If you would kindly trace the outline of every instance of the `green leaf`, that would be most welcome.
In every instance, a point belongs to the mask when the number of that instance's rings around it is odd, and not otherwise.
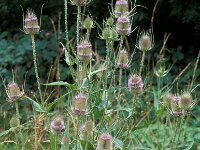
[[[117,110],[120,112],[118,114],[120,118],[127,119],[130,117],[131,117],[132,114],[132,110],[129,108],[124,108]]]
[[[69,52],[68,51],[62,43],[60,41],[60,43],[62,46],[65,52],[65,60],[68,65],[68,66],[72,66],[74,64],[70,58]]]
[[[56,142],[56,138],[52,132],[50,132],[50,149],[52,150],[56,150],[56,144],[55,146]]]
[[[90,141],[82,140],[81,141],[81,145],[84,150],[85,148],[88,150],[94,150],[94,146]],[[87,145],[87,148],[86,147]]]
[[[71,90],[76,90],[77,86],[76,84],[69,84],[68,82],[58,81],[59,82],[54,82],[46,84],[42,84],[44,85],[53,86],[65,86],[69,88]]]
[[[0,137],[5,135],[9,133],[10,132],[14,132],[17,128],[24,127],[21,125],[19,126],[10,128],[9,130],[6,130],[0,133]]]
[[[113,141],[114,144],[115,142],[115,146],[120,149],[122,149],[124,144],[123,143],[122,141],[116,138],[114,138]]]
[[[40,104],[35,101],[32,99],[28,97],[25,97],[30,101],[31,101],[34,107],[37,112],[45,112],[45,111]]]

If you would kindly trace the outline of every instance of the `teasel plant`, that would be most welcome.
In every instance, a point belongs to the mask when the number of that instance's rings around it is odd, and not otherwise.
[[[45,104],[44,100],[42,96],[42,92],[41,90],[39,74],[37,65],[37,55],[36,50],[35,35],[38,34],[39,34],[41,26],[41,19],[43,6],[42,4],[41,10],[40,19],[39,21],[34,11],[30,8],[28,9],[24,18],[24,14],[23,17],[23,27],[24,33],[30,35],[32,44],[33,57],[34,67],[37,83],[37,87],[38,89],[41,106],[44,106]],[[34,111],[35,130],[34,148],[34,150],[38,150],[39,145],[40,143],[43,126],[44,117],[44,113],[42,112],[41,111],[38,117],[37,117]],[[28,99],[32,101],[29,97],[25,97]]]
[[[21,129],[20,124],[21,117],[20,116],[19,109],[19,105],[18,103],[20,99],[24,96],[24,91],[23,86],[21,90],[19,86],[14,80],[14,77],[13,80],[13,81],[8,83],[7,87],[5,87],[5,90],[8,97],[8,102],[12,104],[13,103],[15,103],[16,114],[14,115],[10,121],[10,126],[13,127],[19,127],[19,129],[20,130],[16,131],[15,136],[17,140],[19,135],[19,141],[17,141],[17,144],[21,143],[22,147],[21,145],[22,150],[24,150],[24,145],[23,140],[24,140]]]
[[[147,31],[141,31],[139,34],[137,40],[138,38],[137,44],[136,42],[136,46],[142,53],[141,63],[140,64],[139,75],[141,75],[143,70],[145,58],[146,53],[152,49],[154,45],[154,38],[152,30],[151,29]]]
[[[44,102],[42,97],[42,93],[40,84],[40,80],[38,71],[37,62],[37,55],[36,51],[35,36],[37,34],[40,32],[41,23],[41,19],[40,17],[40,22],[39,22],[37,17],[33,10],[29,8],[26,13],[25,18],[23,14],[23,27],[24,33],[30,35],[31,37],[32,47],[33,55],[33,59],[35,72],[37,83],[38,90],[41,103],[43,104]],[[42,14],[42,10],[43,6],[42,5],[41,12],[41,16]]]

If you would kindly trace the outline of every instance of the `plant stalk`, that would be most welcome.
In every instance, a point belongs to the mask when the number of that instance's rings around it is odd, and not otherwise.
[[[40,99],[43,105],[42,92],[41,94],[40,80],[38,73],[37,63],[36,54],[35,43],[35,39],[34,34],[31,34],[32,45],[33,55],[34,65],[35,71],[37,82],[38,89],[39,93]]]
[[[139,75],[141,76],[142,71],[144,66],[144,61],[146,52],[144,51],[143,50],[142,59],[140,65]]]

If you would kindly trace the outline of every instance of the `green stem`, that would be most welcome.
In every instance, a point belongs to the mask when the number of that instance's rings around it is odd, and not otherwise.
[[[35,39],[33,34],[31,34],[32,45],[33,55],[34,65],[35,71],[37,82],[38,89],[40,97],[40,99],[43,105],[42,92],[41,94],[40,80],[38,73],[37,63],[36,54],[35,43]]]
[[[179,139],[181,134],[182,128],[183,117],[181,117],[181,120],[179,122],[179,130],[177,140],[176,148],[174,149],[178,149],[178,144],[179,146],[178,142],[179,144]]]
[[[76,138],[76,146],[75,150],[78,150],[78,138],[79,126],[79,115],[77,118],[77,125]]]
[[[141,76],[142,71],[143,69],[145,56],[146,52],[144,51],[143,51],[142,58],[140,65],[139,75]]]
[[[77,46],[76,44],[77,47],[80,41],[80,35],[78,34],[80,34],[79,30],[80,32],[80,28],[81,16],[81,6],[77,6],[77,22],[76,37],[76,42]],[[78,86],[81,84],[79,84],[80,78],[80,74],[79,76],[80,71],[79,73],[80,69],[80,64],[78,59],[76,56],[77,60],[77,72]]]
[[[21,141],[19,142],[22,143],[22,148],[21,149],[23,150],[24,148],[23,135],[22,137],[21,127],[19,127],[19,133],[16,133],[16,136],[17,134]],[[16,115],[17,119],[19,122],[18,127],[20,124],[20,118],[19,109],[18,102],[15,102],[16,111]]]
[[[67,18],[68,12],[68,8],[67,4],[68,2],[67,1],[69,0],[65,0],[65,30],[66,36],[65,34],[66,42],[66,46],[69,52],[69,42],[68,29],[68,16]]]
[[[18,103],[19,102],[15,102],[16,112],[17,119],[20,120],[19,110]]]
[[[119,51],[122,50],[122,49],[124,38],[122,35],[120,39]]]
[[[178,128],[178,125],[177,118],[175,118],[175,122],[174,125],[175,123],[175,128],[174,135],[172,141],[172,143],[170,147],[170,150],[173,150],[173,146],[175,142]]]
[[[119,94],[121,92],[122,84],[122,68],[120,68],[119,81],[119,89],[120,87]]]

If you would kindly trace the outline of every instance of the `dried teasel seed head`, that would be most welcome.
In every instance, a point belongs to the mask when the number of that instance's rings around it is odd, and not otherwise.
[[[27,12],[27,13],[24,20],[24,30],[26,34],[35,34],[39,33],[40,27],[38,22],[38,18],[37,17],[31,9],[30,8]]]
[[[187,93],[183,93],[180,97],[180,101],[179,102],[180,108],[181,108],[186,111],[191,107],[192,103],[192,98],[191,94]]]
[[[114,14],[116,18],[118,18],[125,15],[127,16],[129,13],[129,7],[128,0],[117,0],[115,4]]]
[[[24,92],[20,91],[20,89],[17,83],[13,82],[11,82],[7,85],[7,89],[6,92],[7,90],[8,100],[10,102],[14,102],[18,100],[19,98],[23,96]]]
[[[122,16],[118,18],[117,19],[116,26],[116,30],[119,34],[124,36],[125,35],[129,35],[131,32],[131,22],[128,16]]]
[[[142,92],[143,90],[143,84],[141,76],[140,76],[136,74],[132,75],[131,75],[128,80],[128,86],[129,90],[135,90],[139,92]]]
[[[166,93],[163,97],[163,105],[168,108],[170,108],[171,104],[171,102],[172,94],[170,93]]]
[[[152,49],[153,47],[153,34],[150,30],[148,31],[143,31],[140,33],[137,46],[139,50],[144,51],[148,51]]]
[[[128,52],[124,49],[122,50],[119,51],[119,52],[117,64],[117,67],[124,69],[128,67],[128,61],[129,63],[128,56]]]
[[[56,134],[59,132],[64,132],[65,130],[65,126],[63,117],[59,116],[58,116],[54,118],[50,125],[51,128],[53,133]]]
[[[98,141],[97,146],[96,150],[113,150],[113,146],[112,137],[110,134],[104,133],[100,135],[100,138],[99,136],[97,143]]]
[[[77,115],[82,115],[86,113],[87,102],[86,101],[86,96],[79,94],[75,96],[73,100],[72,108],[71,108],[73,113]]]
[[[77,56],[82,63],[88,63],[92,58],[92,46],[90,42],[86,41],[83,41],[79,43],[77,47]]]

